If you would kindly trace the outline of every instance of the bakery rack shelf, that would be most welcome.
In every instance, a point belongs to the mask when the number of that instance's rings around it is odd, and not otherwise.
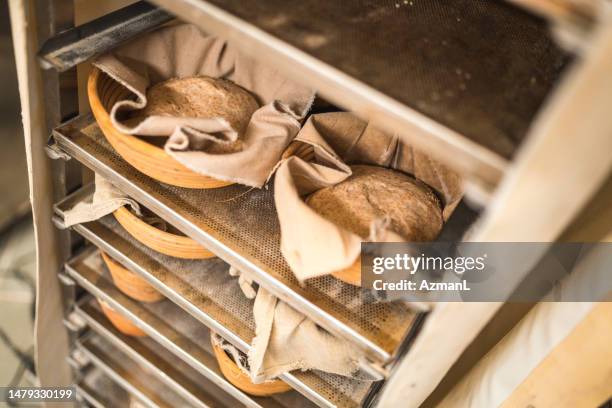
[[[133,308],[142,317],[141,321],[159,330],[154,332],[159,337],[165,335],[166,342],[170,338],[174,339],[175,349],[181,346],[186,347],[182,352],[193,360],[197,358],[197,364],[185,362],[186,358],[178,360],[152,336],[139,338],[124,335],[117,330],[103,314],[96,300],[90,296],[85,296],[74,308],[75,314],[85,321],[90,329],[127,355],[147,370],[166,374],[163,380],[168,386],[196,405],[202,405],[199,401],[211,398],[204,396],[198,396],[200,387],[212,395],[220,396],[224,393],[231,397],[222,402],[226,405],[232,406],[238,404],[248,407],[262,407],[281,408],[296,398],[304,398],[294,392],[281,397],[282,404],[270,398],[252,398],[243,394],[224,379],[216,365],[208,339],[210,335],[207,329],[190,321],[184,321],[179,310],[169,302]],[[188,325],[193,328],[190,339],[186,339],[182,333],[175,331],[169,324],[175,324],[177,320],[181,326]],[[216,401],[210,400],[209,405],[215,406]],[[198,341],[198,345],[191,342]],[[192,365],[198,366],[195,370]],[[207,375],[202,375],[203,370]],[[171,322],[163,321],[163,318]]]
[[[343,284],[331,277],[324,277],[312,280],[302,287],[295,278],[280,253],[280,233],[273,201],[273,193],[270,188],[258,190],[236,185],[220,189],[196,190],[177,188],[160,183],[135,171],[114,152],[91,117],[86,115],[68,122],[54,131],[54,139],[60,149],[110,181],[117,187],[169,223],[250,277],[273,294],[314,320],[319,325],[336,335],[345,338],[364,351],[373,362],[383,364],[392,360],[398,348],[412,333],[410,329],[419,315],[406,304],[385,304],[369,302],[369,295],[358,288]]]
[[[296,5],[280,1],[260,2],[185,0],[152,0],[164,10],[140,2],[78,27],[63,32],[45,42],[38,55],[44,66],[62,71],[105,51],[140,33],[145,32],[169,20],[169,12],[210,32],[232,41],[245,53],[274,62],[278,68],[316,90],[327,99],[372,121],[423,149],[464,174],[468,186],[467,193],[474,201],[484,203],[505,172],[531,123],[554,86],[569,58],[550,38],[545,22],[509,3],[529,4],[530,9],[551,18],[571,20],[574,26],[583,27],[591,15],[573,3],[545,0],[531,3],[517,0],[511,2],[454,0],[443,3],[400,0],[396,2],[374,1],[363,4],[309,0]],[[483,25],[488,28],[486,37],[480,34]]]
[[[455,0],[442,2],[409,1],[329,2],[310,0],[295,3],[279,1],[247,2],[236,0],[152,0],[155,4],[211,33],[227,39],[252,57],[273,62],[275,67],[312,88],[334,103],[372,121],[433,155],[465,175],[468,183],[490,192],[502,177],[536,114],[556,82],[567,61],[567,56],[550,38],[545,22],[506,2],[482,0]]]
[[[168,354],[157,345],[149,339],[123,336],[113,330],[111,325],[105,335],[100,337],[99,345],[106,344],[119,351],[119,355],[129,358],[145,371],[151,373],[159,382],[182,398],[190,406],[204,408],[211,408],[219,406],[219,402],[212,396],[208,395],[210,384],[187,367],[168,358]],[[92,341],[88,339],[83,341],[83,345],[86,349]],[[89,352],[95,353],[90,347]],[[105,319],[100,316],[100,320]]]
[[[243,404],[253,407],[268,407],[291,406],[299,394],[291,393],[275,396],[280,402],[266,398],[254,398],[247,396],[227,382],[220,373],[210,350],[206,350],[200,345],[208,344],[209,332],[207,328],[168,300],[157,304],[145,304],[133,301],[121,293],[112,283],[99,256],[90,248],[67,264],[65,268],[72,279],[95,297],[103,300],[173,354],[219,386]],[[355,406],[366,399],[371,389],[369,382],[351,381],[343,377],[323,373],[302,372],[293,374],[285,374],[281,378],[321,407]],[[211,292],[225,292],[226,306],[239,309],[234,312],[244,317],[251,309],[244,307],[243,296],[234,292],[240,290],[235,282],[227,279],[227,272],[209,269],[206,274],[206,280],[210,285]],[[99,320],[92,317],[96,313],[91,305],[86,303],[75,308],[75,313],[97,331],[104,330]],[[202,280],[198,281],[186,281],[186,285],[202,286]],[[216,300],[201,300],[209,304],[209,309],[214,309]],[[236,333],[224,328],[223,334],[229,333],[236,337]],[[237,318],[227,326],[236,327]],[[195,275],[202,275],[202,268]],[[236,297],[227,295],[233,291]],[[243,342],[236,347],[242,349]],[[303,405],[307,402],[301,396]]]
[[[39,61],[44,68],[53,68],[61,73],[94,56],[105,52],[138,35],[151,30],[158,26],[171,20],[172,16],[163,10],[144,2],[140,1],[77,27],[62,31],[45,42],[38,53]]]
[[[158,373],[160,380],[169,388],[190,402],[194,406],[216,406],[219,402],[206,395],[201,394],[201,390],[205,390],[212,395],[218,396],[224,393],[233,397],[221,402],[225,405],[234,405],[238,402],[248,407],[258,407],[265,406],[279,408],[284,405],[270,403],[261,405],[242,394],[236,389],[228,390],[233,386],[224,379],[217,368],[209,346],[204,353],[200,352],[199,356],[204,356],[208,377],[204,376],[182,360],[178,360],[168,351],[152,338],[126,336],[118,331],[103,314],[99,304],[90,296],[86,296],[75,306],[74,311],[85,322],[91,330],[150,372]],[[175,308],[164,303],[150,307],[151,312],[157,312],[167,318],[177,317]],[[198,334],[209,335],[208,330],[201,330]],[[200,343],[208,344],[205,336]],[[223,389],[217,384],[224,384]],[[147,310],[141,312],[146,315]],[[198,350],[193,353],[198,355]],[[170,328],[167,332],[173,332]],[[164,324],[157,322],[160,326]]]
[[[547,20],[553,30],[553,34],[556,34],[560,44],[571,51],[579,51],[588,44],[588,36],[591,31],[596,25],[599,13],[605,6],[605,0],[506,0],[516,5]]]
[[[115,383],[106,375],[100,370],[91,366],[83,370],[81,374],[81,378],[76,383],[75,388],[77,396],[77,400],[87,403],[87,406],[98,408],[104,408],[110,406],[120,408],[129,408],[129,394]]]
[[[190,406],[192,402],[181,397],[162,382],[160,373],[153,372],[142,367],[127,355],[95,333],[87,333],[76,341],[71,360],[80,362],[79,364],[90,364],[101,371],[134,398],[146,406],[152,408],[157,408],[177,406]],[[197,404],[202,407],[208,405]],[[219,406],[218,403],[212,406]]]

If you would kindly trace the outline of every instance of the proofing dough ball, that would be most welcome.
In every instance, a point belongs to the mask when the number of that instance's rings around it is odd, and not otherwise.
[[[422,242],[434,240],[441,231],[443,223],[441,206],[436,196],[428,186],[412,177],[401,172],[381,167],[365,165],[350,166],[353,173],[351,177],[336,185],[318,190],[307,198],[306,203],[315,211],[325,218],[365,239],[369,237],[371,223],[377,219],[387,218],[390,223],[387,228],[410,242]]]

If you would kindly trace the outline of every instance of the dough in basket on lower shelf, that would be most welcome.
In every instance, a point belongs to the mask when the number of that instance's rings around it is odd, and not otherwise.
[[[64,226],[69,227],[76,224],[97,220],[111,213],[122,227],[139,242],[156,251],[166,255],[184,259],[206,259],[214,257],[213,253],[179,231],[166,223],[154,214],[123,193],[108,181],[96,173],[95,178],[95,190],[91,201],[82,201],[64,213]]]
[[[97,299],[103,313],[118,331],[128,336],[142,337],[146,336],[146,333],[128,319],[118,312],[111,306],[102,299],[99,298]]]
[[[144,279],[138,275],[124,267],[104,252],[100,252],[102,258],[111,276],[113,282],[120,291],[131,298],[141,302],[150,303],[156,302],[166,298]]]
[[[251,381],[248,369],[248,363],[245,356],[216,333],[211,332],[211,341],[214,353],[222,373],[229,381],[239,389],[251,395],[260,396],[268,396],[289,391],[291,388],[287,384],[280,380],[269,380],[256,384]]]
[[[247,298],[255,297],[253,312],[255,323],[255,334],[248,355],[248,365],[240,365],[244,372],[248,372],[252,381],[257,384],[275,379],[281,374],[295,370],[318,370],[366,381],[370,378],[359,370],[360,362],[365,361],[365,356],[345,340],[338,338],[319,326],[313,321],[261,287],[257,287],[246,275],[231,267],[230,272],[231,276],[240,276],[242,290]],[[231,349],[232,345],[226,345],[226,349]]]
[[[404,143],[395,135],[386,134],[349,113],[337,112],[311,116],[286,151],[276,170],[274,196],[281,232],[281,252],[299,281],[330,274],[348,283],[359,286],[361,282],[360,251],[362,241],[381,242],[421,242],[435,240],[462,197],[462,184],[459,176],[419,151]]]

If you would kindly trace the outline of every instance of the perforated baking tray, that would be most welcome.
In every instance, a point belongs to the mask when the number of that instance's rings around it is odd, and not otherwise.
[[[238,400],[234,398],[238,391],[234,389],[231,393],[219,387],[217,383],[226,382],[217,369],[215,360],[205,341],[209,338],[204,336],[202,346],[189,343],[186,339],[180,345],[202,358],[202,364],[215,373],[218,378],[205,377],[183,360],[177,358],[152,337],[135,337],[127,336],[119,332],[103,314],[96,300],[90,296],[86,296],[75,307],[75,313],[85,321],[91,330],[127,355],[142,367],[150,372],[163,373],[162,381],[168,386],[197,406],[203,401],[210,405],[214,406],[220,403],[226,406],[234,406],[238,404],[250,407],[265,407],[280,408],[284,405],[272,403],[261,405],[256,403],[248,397]],[[177,318],[181,320],[171,302],[166,301],[153,305],[141,305],[150,306],[150,310],[141,310],[142,321],[151,323],[162,330],[166,329],[166,334],[177,339],[182,336],[174,331],[171,327],[156,316],[160,311],[167,312],[169,318]],[[205,336],[210,334],[205,327],[200,325],[201,330],[196,334]],[[202,390],[206,390],[206,395],[202,395]]]
[[[66,269],[70,276],[81,286],[95,296],[104,300],[146,332],[150,336],[188,364],[209,378],[220,375],[215,362],[211,363],[212,358],[210,350],[205,349],[208,344],[208,332],[207,328],[168,300],[157,304],[144,304],[131,300],[114,287],[105,266],[96,252],[89,249],[68,263]],[[293,374],[285,374],[281,378],[322,407],[350,407],[360,405],[368,396],[372,388],[372,382],[349,380],[344,377],[318,372],[297,372]],[[220,295],[214,299],[208,298],[207,303],[213,303],[225,298],[227,303],[224,307],[236,308],[238,314],[249,315],[251,309],[240,302],[244,298],[241,293],[236,293],[238,302],[226,296],[233,291],[241,291],[234,278],[229,279],[224,270],[220,271],[213,268],[206,270],[201,268],[197,271],[185,271],[186,284],[198,286],[205,282],[210,282],[209,290]],[[91,307],[83,306],[75,310],[93,327],[100,328],[90,317],[93,313]],[[274,397],[284,406],[293,406],[298,399],[292,392]],[[274,403],[268,399],[251,398],[250,406],[258,406],[267,407]],[[230,394],[239,397],[236,390],[229,389]],[[241,399],[243,403],[247,402],[243,395]],[[302,396],[301,403],[307,405]]]
[[[238,185],[209,190],[191,190],[165,185],[143,175],[133,169],[114,152],[90,116],[84,116],[67,123],[54,131],[54,138],[60,148],[107,179],[162,218],[215,253],[224,260],[250,276],[261,285],[332,333],[345,338],[367,353],[368,357],[377,362],[388,362],[408,335],[417,318],[417,313],[406,303],[375,303],[366,292],[328,276],[310,280],[303,286],[298,283],[280,253],[280,231],[274,206],[272,186],[264,189],[251,189]]]
[[[156,375],[144,369],[125,354],[99,336],[89,333],[76,341],[74,353],[78,353],[86,359],[95,367],[100,370],[128,393],[146,406],[152,408],[190,406],[190,402],[182,398],[160,381]]]
[[[77,395],[77,399],[82,400],[94,408],[103,408],[108,407],[125,408],[129,408],[129,394],[115,383],[99,369],[90,366],[81,371],[82,376],[75,386]]]
[[[436,1],[414,0],[305,1],[291,2],[276,0],[261,2],[246,2],[238,0],[151,0],[182,18],[199,26],[203,30],[227,39],[240,49],[254,58],[270,63],[295,79],[315,89],[331,101],[378,123],[465,173],[469,179],[492,185],[502,177],[509,161],[526,135],[530,125],[553,88],[569,59],[551,38],[546,22],[502,0],[452,0]]]

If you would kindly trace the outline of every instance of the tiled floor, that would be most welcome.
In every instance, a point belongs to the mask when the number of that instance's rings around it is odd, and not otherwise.
[[[25,219],[14,226],[0,237],[0,328],[15,346],[21,350],[31,354],[33,342],[33,313],[35,266],[34,239],[31,220]],[[0,386],[8,385],[18,367],[18,360],[13,353],[4,343],[0,343]]]

